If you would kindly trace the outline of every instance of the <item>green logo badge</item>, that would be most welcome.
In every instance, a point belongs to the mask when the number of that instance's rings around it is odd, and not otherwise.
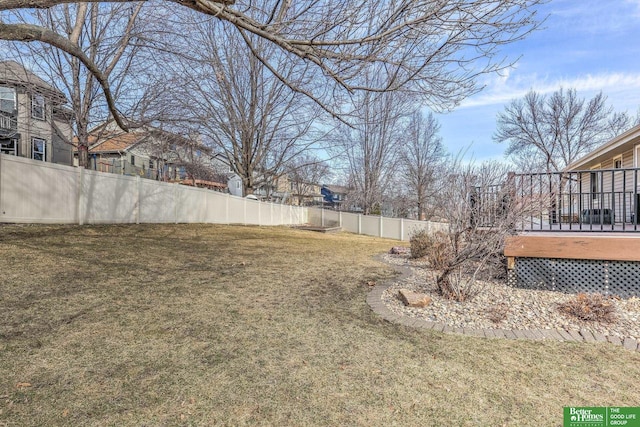
[[[633,427],[640,427],[640,407],[564,407],[564,420],[563,427],[612,427],[616,426]]]

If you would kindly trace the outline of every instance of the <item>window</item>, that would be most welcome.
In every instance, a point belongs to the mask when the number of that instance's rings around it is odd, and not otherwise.
[[[153,169],[154,167],[153,161],[151,158],[149,161],[149,169]]]
[[[45,100],[43,95],[37,94],[32,94],[32,102],[31,106],[32,112],[32,118],[41,120],[45,120]]]
[[[135,166],[135,156],[133,155],[131,155],[130,162],[131,165],[134,166]]]
[[[622,161],[622,156],[618,156],[613,159],[613,165],[614,169],[621,169],[622,167],[623,162]]]
[[[2,154],[17,155],[17,140],[15,139],[0,139],[0,153]]]
[[[0,111],[7,112],[5,113],[15,114],[16,110],[16,92],[14,88],[0,87]]]
[[[46,161],[46,140],[39,138],[34,137],[32,140],[32,158],[35,160]]]

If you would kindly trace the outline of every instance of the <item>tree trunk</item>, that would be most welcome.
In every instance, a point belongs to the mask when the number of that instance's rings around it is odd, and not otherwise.
[[[78,166],[83,168],[88,169],[90,168],[88,152],[88,148],[87,146],[83,144],[79,144],[78,147]]]

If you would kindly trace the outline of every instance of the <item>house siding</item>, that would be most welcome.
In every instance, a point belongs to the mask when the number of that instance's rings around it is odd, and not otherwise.
[[[69,142],[72,138],[72,128],[70,122],[56,119],[53,114],[53,101],[45,95],[45,114],[43,120],[32,117],[32,100],[33,92],[27,88],[12,84],[5,85],[16,89],[16,116],[18,137],[17,150],[17,155],[22,157],[33,158],[32,143],[33,138],[38,138],[45,141],[45,161],[70,165],[72,164],[72,148]],[[54,131],[54,126],[58,128],[58,132]],[[39,88],[34,88],[36,94]]]

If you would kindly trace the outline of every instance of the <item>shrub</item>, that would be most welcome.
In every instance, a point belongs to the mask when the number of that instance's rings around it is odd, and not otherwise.
[[[615,307],[611,299],[599,294],[591,294],[579,293],[573,298],[566,302],[559,305],[558,308],[560,312],[585,321],[596,321],[609,323],[616,320]]]
[[[485,312],[489,320],[495,324],[499,324],[507,319],[509,312],[509,306],[504,303],[499,303],[494,305],[487,308]]]
[[[429,233],[425,230],[420,230],[413,233],[410,237],[411,258],[417,259],[425,257],[429,252],[431,245],[431,237]]]
[[[430,238],[430,249],[427,255],[428,266],[436,270],[443,270],[451,261],[453,254],[447,238],[447,234],[440,232],[436,232]]]

